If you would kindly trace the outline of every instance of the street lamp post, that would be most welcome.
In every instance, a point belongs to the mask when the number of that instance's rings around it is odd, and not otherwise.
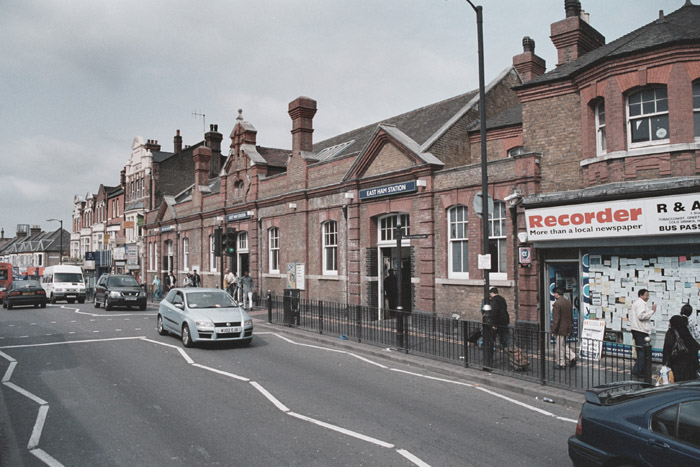
[[[485,94],[484,71],[483,26],[482,6],[475,6],[471,0],[466,0],[476,13],[477,19],[478,47],[479,85],[480,136],[481,142],[482,210],[482,252],[485,257],[489,252],[488,243],[489,232],[488,203],[488,177],[487,160],[486,137],[486,107]],[[486,328],[491,326],[491,308],[489,304],[490,274],[490,268],[484,270],[484,283],[482,311],[482,318],[484,325],[484,351],[485,359],[484,363],[486,367],[491,367],[491,349],[487,349],[487,341],[490,346],[490,330]]]
[[[60,233],[59,231],[60,239],[60,245],[59,260],[59,264],[62,264],[62,258],[63,248],[62,250],[63,244],[62,240],[63,236],[63,221],[59,219],[58,219],[50,218],[52,219],[47,219],[47,222],[51,221],[55,221],[60,223]]]

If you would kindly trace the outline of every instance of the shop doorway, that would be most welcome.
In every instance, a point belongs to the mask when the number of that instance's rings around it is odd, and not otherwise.
[[[581,300],[580,293],[580,283],[579,262],[567,260],[555,261],[557,260],[546,261],[546,275],[545,279],[547,299],[547,318],[545,322],[547,332],[551,330],[552,316],[552,309],[555,299],[553,295],[553,290],[557,287],[561,288],[564,292],[564,296],[571,301],[573,309],[573,337],[579,337],[579,325]]]
[[[246,271],[250,272],[249,263],[249,253],[239,253],[237,256],[237,264],[232,269],[232,271],[236,271],[236,273],[239,277],[243,275]]]

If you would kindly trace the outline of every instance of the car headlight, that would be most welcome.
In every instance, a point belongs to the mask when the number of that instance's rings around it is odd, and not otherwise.
[[[109,297],[113,298],[117,298],[121,297],[121,293],[117,291],[110,291],[109,293]]]
[[[205,331],[214,331],[215,326],[213,322],[209,320],[201,320],[199,321],[195,321],[195,324],[198,330]]]
[[[252,319],[248,319],[244,321],[244,327],[247,327],[252,326],[253,322]]]

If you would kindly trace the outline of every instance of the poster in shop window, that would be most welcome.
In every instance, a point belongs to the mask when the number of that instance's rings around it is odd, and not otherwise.
[[[603,345],[603,340],[605,332],[605,320],[594,320],[586,319],[583,324],[583,328],[581,338],[580,357],[583,359],[590,359],[599,361],[601,357]]]

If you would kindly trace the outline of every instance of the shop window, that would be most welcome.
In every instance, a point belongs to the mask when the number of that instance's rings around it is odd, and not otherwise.
[[[279,228],[270,228],[268,231],[268,245],[269,273],[279,273]]]
[[[606,142],[606,133],[605,110],[605,104],[604,100],[600,100],[595,106],[595,118],[596,140],[596,152],[597,156],[601,156],[607,153]]]
[[[189,270],[190,263],[189,260],[189,240],[188,238],[184,238],[182,243],[183,255],[183,266],[184,270]]]
[[[696,139],[700,137],[700,81],[693,83],[692,92],[693,113],[694,127],[694,135]]]
[[[448,221],[449,241],[448,250],[449,272],[448,276],[452,278],[468,278],[469,269],[468,256],[468,210],[466,206],[460,205],[449,208],[448,215]]]
[[[507,272],[506,251],[506,211],[505,202],[499,201],[494,201],[494,205],[493,212],[489,214],[489,253],[491,256],[491,264],[490,275],[499,274],[504,278]]]
[[[329,221],[324,223],[323,224],[322,232],[323,240],[323,275],[337,275],[338,272],[337,259],[338,248],[337,221]]]
[[[216,261],[215,248],[216,240],[215,235],[209,235],[209,269],[212,273],[217,271],[217,265]]]
[[[410,232],[410,218],[408,214],[402,214],[398,215],[394,214],[380,218],[380,233],[381,241],[394,241],[396,238],[394,233],[400,219],[402,230],[402,235],[408,235]]]
[[[628,141],[631,147],[637,147],[652,144],[668,143],[669,139],[669,123],[667,91],[665,87],[656,87],[643,90],[629,95],[627,100],[628,134]]]

